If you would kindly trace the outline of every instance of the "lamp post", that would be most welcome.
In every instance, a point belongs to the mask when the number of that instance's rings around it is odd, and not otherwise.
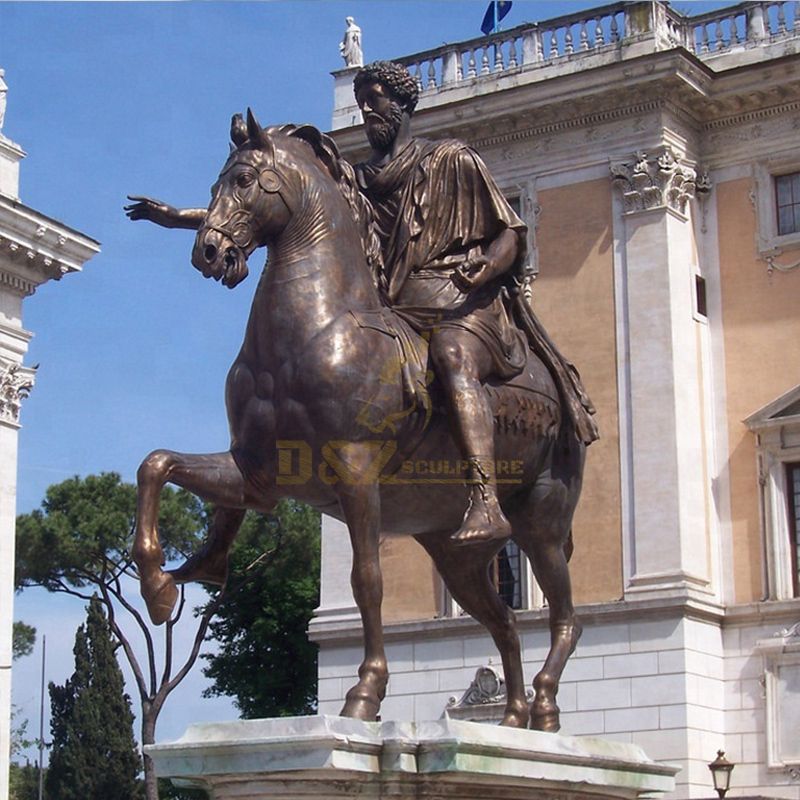
[[[730,786],[730,776],[735,764],[727,760],[723,750],[718,750],[716,759],[707,765],[712,773],[714,787],[720,798],[724,798]]]

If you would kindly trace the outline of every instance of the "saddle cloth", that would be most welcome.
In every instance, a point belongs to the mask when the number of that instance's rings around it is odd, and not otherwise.
[[[360,327],[378,331],[394,339],[397,359],[387,361],[381,370],[380,383],[388,387],[401,381],[404,397],[404,407],[402,411],[387,415],[379,393],[375,397],[365,400],[359,420],[375,433],[381,433],[403,418],[415,415],[413,427],[423,429],[427,426],[434,411],[447,412],[440,390],[428,365],[428,340],[414,331],[404,320],[386,307],[375,310],[351,310],[350,313]],[[521,373],[508,382],[490,380],[485,386],[498,432],[524,436],[556,436],[562,421],[558,393],[545,369],[536,369],[537,357],[529,351],[528,362]]]

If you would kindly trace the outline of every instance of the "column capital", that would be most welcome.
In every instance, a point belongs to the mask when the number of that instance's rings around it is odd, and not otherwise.
[[[35,369],[27,368],[17,363],[0,361],[0,423],[9,423],[13,426],[17,426],[22,401],[28,397],[33,387],[35,379]]]
[[[707,173],[686,162],[669,147],[665,147],[661,153],[650,155],[642,151],[635,152],[633,161],[610,162],[611,179],[622,196],[625,214],[651,210],[670,209],[684,215],[688,201],[696,196],[707,194],[711,188],[711,181]]]

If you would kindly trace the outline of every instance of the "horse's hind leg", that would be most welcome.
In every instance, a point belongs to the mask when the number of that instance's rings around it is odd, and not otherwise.
[[[161,624],[169,618],[177,601],[178,593],[174,576],[162,570],[164,557],[158,536],[158,522],[160,491],[167,482],[180,486],[215,504],[228,509],[243,508],[248,502],[244,479],[230,452],[214,454],[190,455],[160,450],[152,453],[142,462],[137,474],[137,517],[133,551],[133,557],[139,569],[142,595],[154,624]]]
[[[532,498],[523,518],[514,517],[514,539],[528,555],[536,578],[548,602],[550,623],[550,647],[544,666],[534,679],[535,698],[531,706],[531,728],[554,732],[560,730],[559,709],[556,700],[560,679],[567,661],[574,650],[582,630],[574,612],[566,549],[569,538],[572,517],[579,488],[567,485],[545,473],[538,481],[532,492]]]
[[[432,557],[442,578],[453,597],[461,607],[488,630],[501,656],[507,695],[506,706],[501,724],[510,727],[526,727],[529,720],[529,711],[526,699],[519,638],[517,633],[515,615],[498,594],[489,577],[489,565],[498,548],[497,543],[473,544],[467,551],[451,539],[448,533],[431,533],[415,537]]]

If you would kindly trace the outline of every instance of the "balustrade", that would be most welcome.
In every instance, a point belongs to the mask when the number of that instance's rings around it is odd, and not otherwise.
[[[546,65],[567,57],[577,57],[620,45],[620,30],[624,30],[625,2],[620,2],[613,5],[572,14],[537,24],[527,24],[501,32],[452,45],[447,45],[400,59],[409,69],[423,93],[489,75],[497,75],[533,65]]]
[[[800,33],[800,2],[748,2],[689,18],[683,23],[690,28],[689,40],[691,49],[700,57],[727,51],[736,46],[757,44],[762,42]]]
[[[516,70],[550,66],[623,47],[627,37],[655,36],[657,47],[685,46],[701,58],[767,41],[800,35],[800,2],[772,1],[748,2],[687,18],[665,5],[645,23],[630,16],[634,7],[641,13],[646,4],[630,4],[622,2],[574,13],[543,22],[526,24],[487,36],[437,48],[398,59],[408,67],[423,95],[488,76],[498,77]]]

